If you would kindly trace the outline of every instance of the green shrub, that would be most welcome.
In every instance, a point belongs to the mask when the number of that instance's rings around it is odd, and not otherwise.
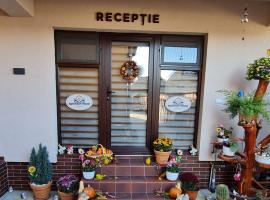
[[[30,182],[38,185],[47,184],[52,178],[52,166],[49,160],[48,152],[46,146],[42,146],[40,143],[37,153],[34,147],[33,149],[32,149],[29,163],[28,170],[28,176],[30,180]]]

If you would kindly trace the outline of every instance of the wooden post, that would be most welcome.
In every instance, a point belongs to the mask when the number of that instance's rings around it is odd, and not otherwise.
[[[251,190],[253,175],[253,169],[255,166],[255,159],[254,148],[256,145],[256,137],[257,129],[256,124],[252,124],[252,125],[243,126],[243,127],[245,130],[245,141],[246,147],[245,145],[246,162],[245,166],[243,166],[242,176],[243,180],[242,184],[239,184],[238,187],[238,191],[243,194],[250,195],[251,195]]]
[[[257,130],[257,120],[255,120],[251,123],[253,124],[243,125],[243,127],[245,130],[245,145],[246,163],[244,167],[243,166],[242,177],[242,181],[238,186],[238,191],[242,194],[251,195],[252,191],[253,174],[253,170],[255,166],[255,154],[254,150],[256,146]],[[267,89],[269,82],[264,80],[259,80],[259,82],[254,98],[263,98]]]

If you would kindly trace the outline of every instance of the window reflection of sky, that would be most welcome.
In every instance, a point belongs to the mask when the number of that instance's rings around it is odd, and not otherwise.
[[[164,47],[164,62],[171,63],[196,63],[197,61],[197,48],[193,47]]]
[[[141,72],[140,77],[148,77],[148,73],[149,57],[149,47],[145,46],[139,46],[138,48],[137,46],[136,55],[131,59],[136,62],[139,67],[141,68]]]

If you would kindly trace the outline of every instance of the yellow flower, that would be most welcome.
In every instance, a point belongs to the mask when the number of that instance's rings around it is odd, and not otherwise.
[[[35,173],[36,171],[36,167],[35,166],[31,166],[28,168],[28,172],[31,174]]]
[[[221,128],[219,127],[215,129],[217,130],[216,131],[219,133],[221,130]]]

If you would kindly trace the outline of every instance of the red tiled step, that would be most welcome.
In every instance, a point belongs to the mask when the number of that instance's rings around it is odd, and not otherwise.
[[[133,194],[129,193],[118,193],[116,194],[110,194],[111,196],[112,197],[107,199],[110,200],[132,200],[130,199],[135,200],[169,200],[162,197],[158,196],[154,194],[146,193],[137,193]]]
[[[95,189],[103,192],[114,193],[133,193],[131,194],[138,193],[153,193],[156,191],[166,191],[170,188],[176,184],[176,182],[172,181],[164,180],[160,181],[157,177],[141,177],[137,176],[139,177],[118,177],[116,178],[112,177],[108,177],[105,179],[100,181],[94,180],[83,180],[85,184],[85,186],[89,185]]]
[[[130,159],[121,157],[116,159],[115,163],[109,164],[111,165],[103,166],[101,169],[97,170],[97,173],[101,173],[106,175],[107,176],[132,176],[130,177],[139,176],[156,176],[160,173],[158,168],[157,167],[153,161],[150,165],[145,165],[143,157],[137,157]]]

